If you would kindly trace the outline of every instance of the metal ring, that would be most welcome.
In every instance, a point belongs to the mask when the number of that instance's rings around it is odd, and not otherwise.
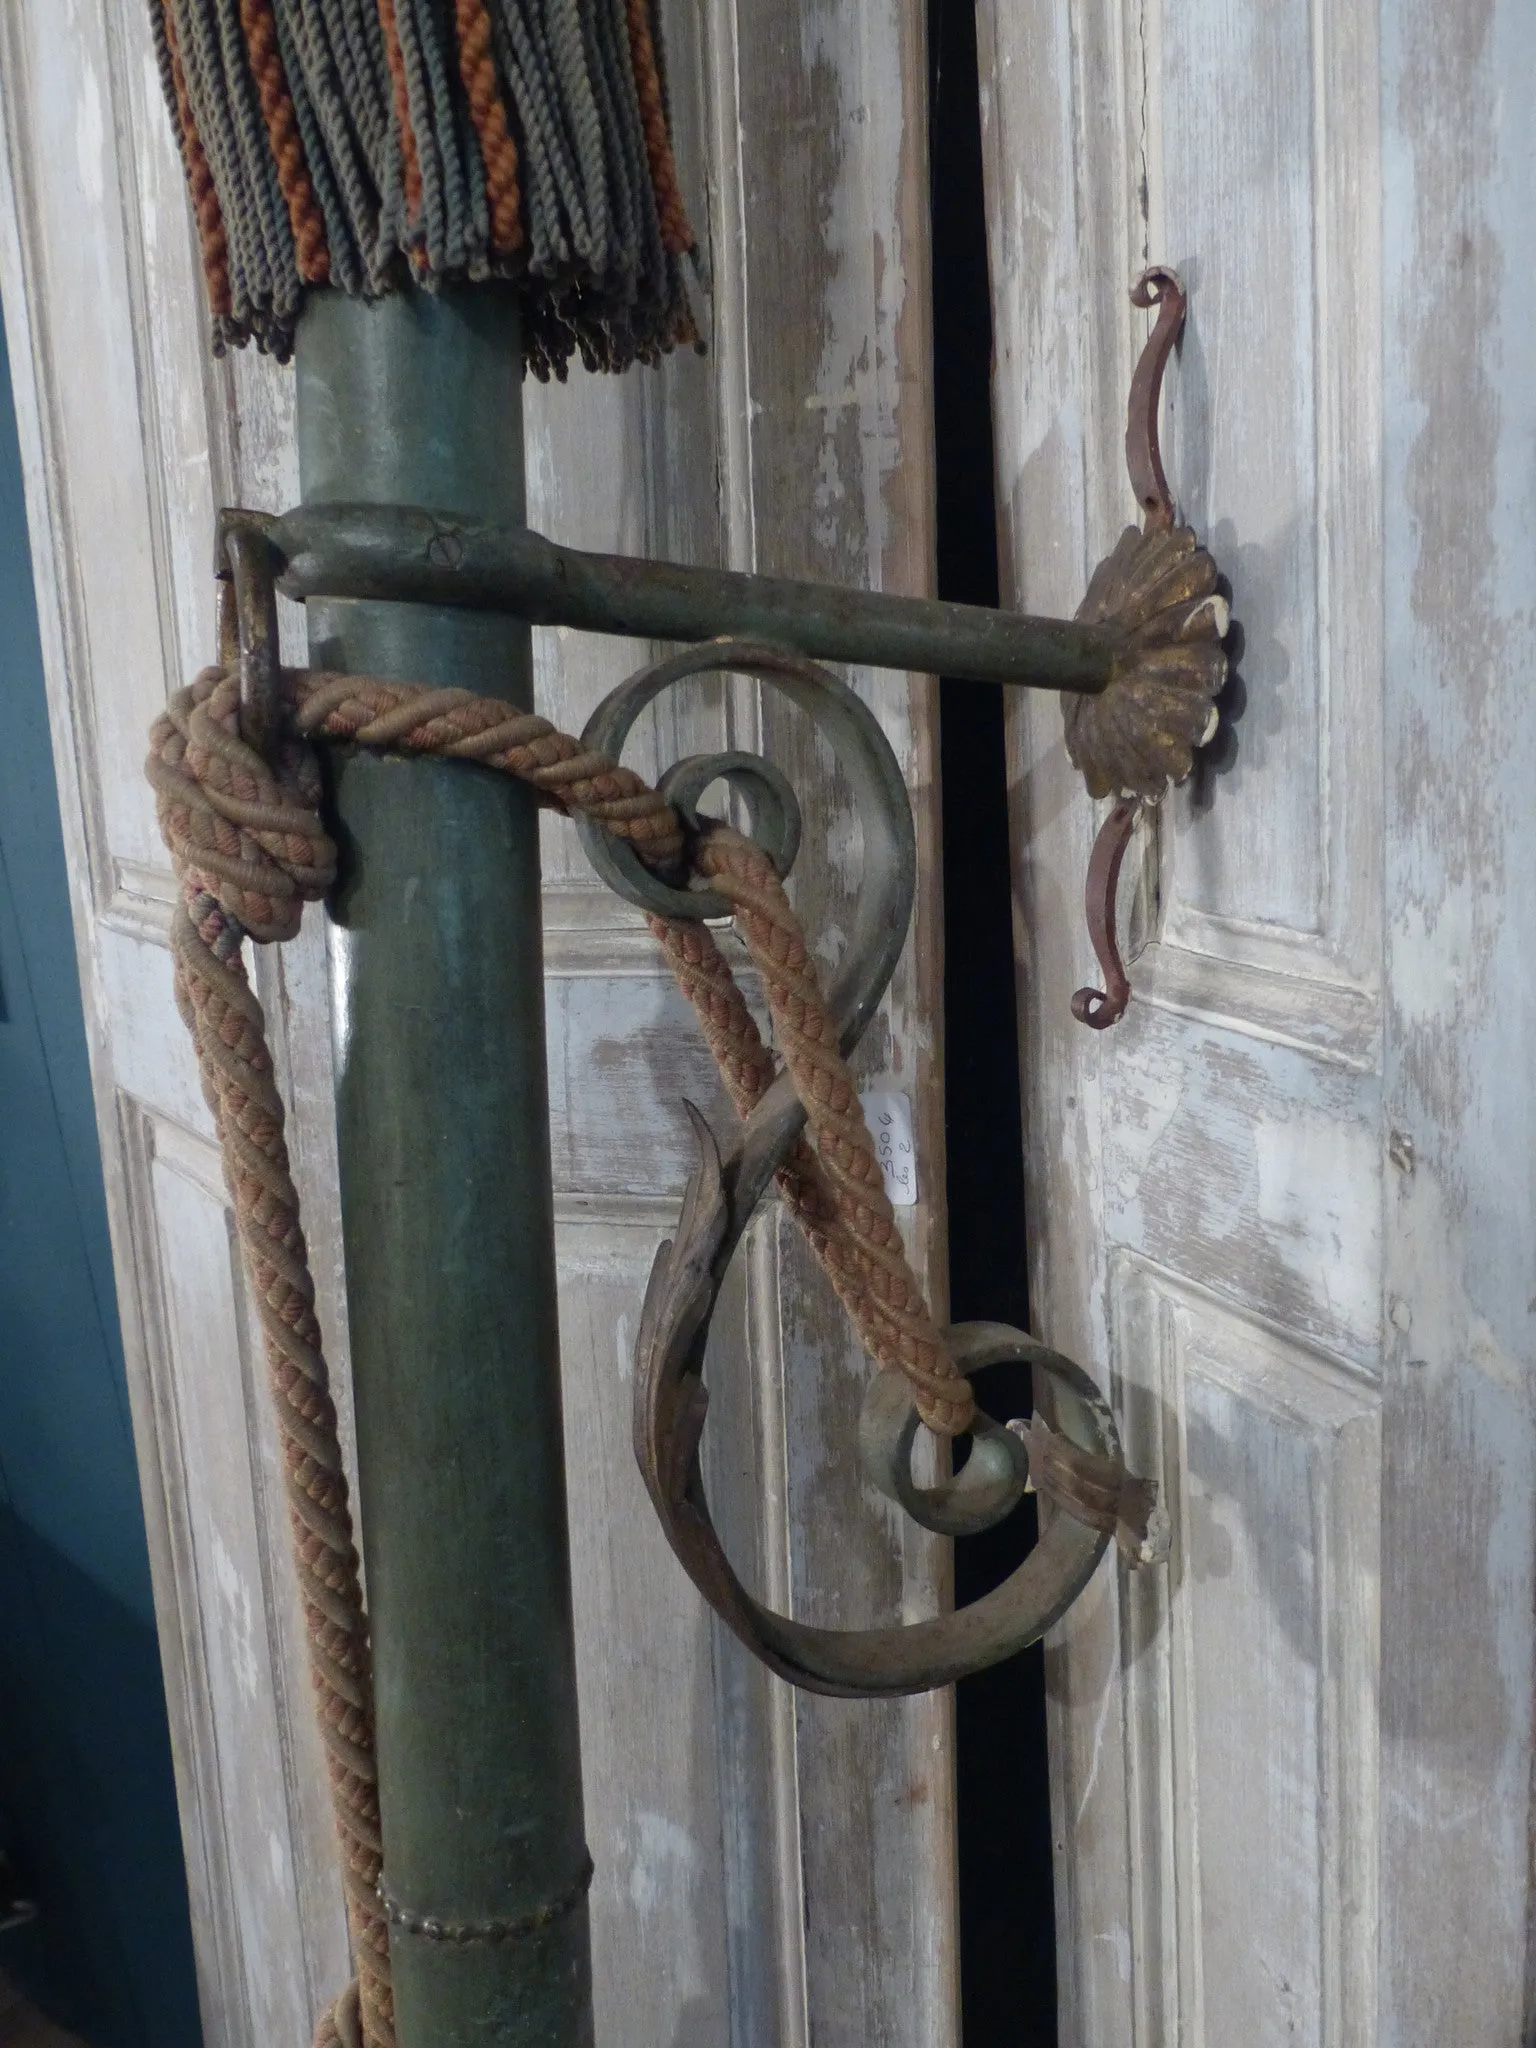
[[[685,756],[658,777],[657,789],[695,831],[707,822],[698,811],[699,800],[712,784],[723,781],[744,800],[748,815],[748,835],[767,854],[781,880],[791,872],[802,838],[802,815],[796,794],[781,770],[761,756],[740,751]]]
[[[1013,1512],[1030,1486],[1028,1450],[1022,1438],[978,1409],[970,1431],[971,1452],[961,1470],[932,1486],[918,1486],[911,1474],[911,1458],[921,1423],[909,1383],[897,1372],[883,1370],[870,1380],[860,1414],[859,1445],[864,1476],[881,1493],[898,1504],[919,1526],[948,1537],[966,1537],[996,1525]],[[1018,1356],[1014,1331],[999,1349],[993,1325],[957,1325],[948,1332],[947,1345],[955,1365],[967,1378],[984,1366]]]

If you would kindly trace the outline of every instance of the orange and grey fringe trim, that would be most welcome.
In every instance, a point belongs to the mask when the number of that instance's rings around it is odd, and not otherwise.
[[[286,360],[306,288],[326,284],[370,298],[413,280],[425,285],[506,277],[521,286],[526,361],[539,376],[562,375],[573,356],[592,368],[621,369],[699,339],[686,268],[696,252],[673,155],[657,0],[148,0],[164,92],[180,146],[199,234],[217,351],[250,341]]]

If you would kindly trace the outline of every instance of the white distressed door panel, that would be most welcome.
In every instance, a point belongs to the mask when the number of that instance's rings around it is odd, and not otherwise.
[[[1532,622],[1536,615],[1536,396],[1527,343],[1536,309],[1536,118],[1519,83],[1536,73],[1536,15],[1518,0],[1452,11],[1398,0],[1383,27],[1383,302],[1386,739],[1386,1345],[1383,1382],[1382,1827],[1382,2037],[1399,2048],[1425,2036],[1482,2044],[1531,2036],[1536,2010],[1531,1934],[1532,1612],[1536,1602],[1536,1433],[1532,1409],[1536,1234],[1532,1229],[1533,1083],[1533,815]],[[1422,290],[1426,276],[1444,281],[1434,303]]]
[[[1129,375],[1146,328],[1125,287],[1150,258],[1183,271],[1192,313],[1166,387],[1165,448],[1173,493],[1230,578],[1241,633],[1235,757],[1205,767],[1140,830],[1123,897],[1144,931],[1125,1020],[1099,1035],[1070,1020],[1070,992],[1096,975],[1078,906],[1097,817],[1065,757],[1055,703],[1019,702],[1011,727],[1018,952],[1035,1318],[1112,1387],[1137,1458],[1164,1482],[1175,1538],[1166,1573],[1101,1576],[1048,1647],[1063,2042],[1075,2048],[1196,2048],[1232,2042],[1502,2044],[1527,2037],[1533,1507],[1530,1035],[1530,854],[1531,382],[1519,342],[1532,312],[1531,115],[1508,89],[1536,63],[1536,17],[1515,3],[1445,11],[1415,0],[1321,8],[1309,0],[1073,0],[1069,6],[984,4],[979,13],[996,347],[995,407],[1005,583],[1022,608],[1067,611],[1133,511],[1120,448]]]
[[[1273,2044],[1369,2039],[1374,2003],[1377,1604],[1381,1418],[1372,1380],[1269,1323],[1123,1250],[1112,1262],[1112,1309],[1122,1357],[1135,1362],[1121,1382],[1129,1445],[1141,1469],[1159,1476],[1178,1533],[1166,1572],[1130,1581],[1123,1620],[1126,1687],[1128,1810],[1132,1855],[1130,1942],[1136,2040]],[[1254,1871],[1264,1873],[1265,1911],[1253,1915]]]
[[[209,358],[193,233],[140,0],[76,0],[60,8],[0,8],[0,270],[21,421],[53,723],[210,2048],[298,2042],[348,1966],[263,1392],[207,1114],[172,1000],[166,935],[174,890],[140,768],[150,719],[214,644],[209,549],[217,504],[287,505],[297,497],[289,377],[254,354]],[[958,2039],[948,1697],[867,1707],[793,1697],[712,1626],[657,1531],[629,1450],[629,1354],[648,1270],[691,1163],[682,1097],[727,1116],[713,1068],[639,918],[592,880],[569,828],[550,819],[544,832],[547,1004],[570,1495],[599,2041],[671,2048],[944,2048]],[[716,347],[652,372],[528,392],[530,517],[566,543],[925,590],[931,562],[921,10],[912,0],[762,16],[709,0],[678,9],[671,36],[679,144],[714,272]],[[763,1591],[809,1618],[857,1623],[931,1611],[946,1591],[940,1548],[864,1503],[852,1453],[863,1368],[827,1289],[772,1213],[756,1225],[719,1315],[708,1449],[722,1528]],[[916,1098],[922,1200],[908,1215],[914,1260],[937,1281],[942,1244],[932,685],[925,679],[858,674],[910,774],[921,850],[918,927],[862,1071]],[[742,682],[704,681],[654,707],[630,752],[643,771],[699,749],[761,744],[787,768],[807,807],[800,908],[835,950],[859,873],[846,793],[798,718]],[[280,1066],[330,1353],[345,1406],[345,1313],[335,1185],[326,925],[312,912],[298,941],[256,965]],[[570,730],[651,650],[641,644],[540,632],[535,646],[539,706]]]
[[[153,1234],[134,1244],[138,1268],[154,1286],[145,1303],[151,1403],[161,1430],[153,1447],[191,1597],[179,1601],[184,1671],[200,1689],[186,1705],[196,1791],[196,1829],[185,1826],[195,1899],[211,1913],[220,1969],[200,1968],[211,2037],[254,2041],[306,2039],[341,1936],[317,1866],[326,1846],[318,1807],[313,1838],[305,1845],[304,1806],[313,1761],[306,1749],[308,1691],[283,1575],[288,1558],[272,1538],[283,1527],[284,1495],[278,1460],[266,1428],[265,1363],[249,1311],[216,1145],[122,1097],[124,1151],[133,1222]],[[289,1971],[270,1967],[288,1946],[297,1913],[301,1946]],[[237,1807],[228,1800],[235,1779],[245,1779]]]

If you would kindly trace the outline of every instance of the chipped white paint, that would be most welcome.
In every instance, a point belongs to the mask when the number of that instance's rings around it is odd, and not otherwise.
[[[823,339],[814,387],[803,403],[819,420],[822,436],[812,496],[815,542],[827,548],[841,543],[850,501],[863,508],[867,524],[865,579],[878,586],[891,537],[886,492],[888,481],[911,459],[900,416],[902,355],[899,338],[908,290],[904,236],[911,144],[904,122],[909,85],[902,72],[911,59],[903,0],[863,0],[856,36],[850,36],[841,9],[822,0],[802,14],[802,45],[808,73],[825,81],[833,100],[825,115],[827,146],[840,157],[849,174],[838,178],[818,229],[830,272],[819,310]],[[857,469],[850,475],[844,422],[854,426]]]
[[[643,1919],[652,1912],[661,1892],[678,1884],[691,1885],[702,1867],[701,1848],[691,1835],[665,1815],[643,1810],[636,1815],[636,1836],[630,1881],[630,1896]]]
[[[75,130],[75,158],[82,198],[90,205],[100,205],[105,195],[105,174],[103,162],[104,134],[101,87],[95,70],[85,66],[80,77]]]
[[[1394,906],[1391,928],[1393,963],[1401,969],[1403,989],[1401,1001],[1404,1024],[1417,1025],[1460,1015],[1474,990],[1486,952],[1487,934],[1476,929],[1479,904],[1471,877],[1441,878],[1433,896],[1420,897]]]
[[[1140,1652],[1124,1676],[1131,1839],[1142,1864],[1133,1870],[1132,2001],[1141,2038],[1212,2048],[1240,2034],[1263,2043],[1364,2042],[1374,2039],[1376,1960],[1371,1909],[1376,1879],[1376,1703],[1380,1411],[1372,1386],[1354,1370],[1128,1254],[1118,1256],[1113,1280],[1129,1438],[1143,1469],[1158,1473],[1175,1517],[1169,1569],[1128,1585],[1126,1623]],[[1254,1886],[1263,1891],[1264,1914],[1250,1912]]]
[[[214,1580],[222,1606],[220,1635],[223,1647],[243,1692],[253,1700],[257,1695],[262,1681],[261,1668],[265,1661],[265,1644],[258,1656],[250,1588],[223,1541],[215,1534],[211,1545]]]

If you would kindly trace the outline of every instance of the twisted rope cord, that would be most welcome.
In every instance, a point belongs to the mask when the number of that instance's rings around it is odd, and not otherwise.
[[[355,134],[341,100],[338,73],[323,22],[310,0],[272,0],[279,50],[295,112],[303,158],[311,176],[322,218],[331,282],[350,293],[362,292],[367,278],[365,251],[371,238],[370,203],[365,180],[360,178]]]
[[[825,1004],[813,961],[777,874],[759,846],[722,826],[708,833],[695,853],[695,869],[733,906],[736,927],[762,977],[783,1057],[805,1110],[815,1158],[831,1187],[842,1232],[807,1232],[814,1250],[834,1255],[826,1269],[853,1316],[863,1342],[882,1366],[902,1372],[911,1383],[923,1421],[940,1434],[954,1435],[968,1428],[974,1407],[968,1384],[957,1372],[932,1319],[920,1284],[909,1267],[855,1083],[838,1048],[836,1026]],[[851,1248],[864,1288],[855,1293],[844,1264]]]
[[[354,1979],[320,2018],[314,2037],[313,2048],[365,2048],[359,2000],[359,1985]]]
[[[212,668],[175,696],[152,731],[147,771],[181,894],[171,931],[177,1006],[193,1038],[259,1320],[282,1453],[292,1542],[358,1976],[318,2023],[314,2048],[395,2048],[387,1921],[378,1890],[382,1861],[369,1643],[345,1473],[264,1017],[241,960],[244,939],[278,943],[297,934],[304,902],[321,899],[335,878],[335,850],[319,818],[320,775],[310,736],[475,762],[516,775],[555,808],[584,812],[629,841],[648,864],[675,877],[688,847],[681,819],[639,776],[531,714],[467,692],[320,673],[292,673],[298,735],[272,770],[239,736],[237,678]],[[904,1255],[871,1140],[799,925],[767,855],[726,826],[698,835],[693,870],[732,903],[738,930],[757,969],[809,1130],[778,1174],[779,1186],[866,1345],[881,1364],[906,1373],[925,1421],[946,1435],[965,1430],[972,1416],[969,1389],[947,1354]],[[704,924],[653,917],[648,922],[698,1018],[737,1112],[745,1117],[774,1078],[774,1063],[717,944]]]
[[[417,138],[423,147],[424,171],[435,155],[436,196],[427,184],[428,220],[434,219],[434,207],[440,207],[441,221],[438,242],[428,241],[428,261],[436,275],[477,275],[483,273],[485,252],[484,223],[476,236],[471,185],[462,160],[461,97],[452,92],[461,72],[456,47],[447,59],[436,26],[436,0],[397,0],[397,7],[413,15],[413,35],[420,58],[420,75],[426,110]],[[436,146],[430,153],[425,147],[428,137]]]
[[[290,83],[301,76],[317,129],[315,140],[304,144],[324,202],[320,165],[327,163],[346,218],[330,236],[334,281],[350,293],[367,297],[381,288],[394,255],[400,226],[402,160],[392,125],[393,90],[377,0],[276,0],[280,28],[291,31],[297,61],[290,69]],[[360,4],[368,7],[371,41],[357,18]]]
[[[572,223],[578,252],[596,274],[601,275],[609,260],[609,210],[603,132],[587,62],[582,20],[574,0],[546,0],[544,15],[548,50],[561,102],[568,111],[569,131],[583,197],[582,217]]]
[[[177,1005],[194,1039],[205,1097],[212,1112],[261,1333],[280,1438],[293,1552],[305,1618],[312,1685],[342,1855],[343,1882],[358,1968],[357,2009],[365,2048],[394,2048],[387,1924],[376,1891],[382,1855],[374,1748],[370,1655],[344,1469],[314,1304],[314,1291],[284,1136],[284,1117],[259,1004],[248,983],[240,951],[245,936],[277,942],[297,932],[304,901],[318,899],[334,877],[334,848],[318,822],[319,778],[313,751],[290,744],[277,774],[238,738],[238,685],[224,672],[208,671],[175,697],[152,731],[148,771],[181,893],[171,932]]]
[[[410,249],[411,260],[424,274],[442,262],[447,232],[447,215],[439,138],[433,122],[429,80],[413,0],[390,0],[396,39],[401,55],[400,77],[404,85],[406,114],[416,166],[416,210],[409,224],[415,236]]]
[[[242,104],[249,79],[233,77],[226,58],[242,44],[238,19],[232,19],[223,0],[172,0],[189,92],[208,157],[229,239],[232,313],[223,330],[223,339],[248,331],[264,346],[281,330],[281,316],[274,313],[274,287],[270,259],[277,228],[273,225],[273,195],[263,174],[260,136],[242,132]],[[278,262],[293,249],[289,234],[286,252],[279,246]]]
[[[589,71],[602,132],[604,158],[611,184],[611,232],[614,264],[631,275],[636,292],[645,296],[664,269],[654,193],[650,188],[638,94],[621,8],[611,0],[594,0],[582,10],[581,28],[589,53]]]
[[[216,331],[222,334],[222,326],[232,312],[228,243],[212,175],[192,111],[173,18],[168,5],[156,1],[151,10],[151,27],[163,92],[180,147],[198,231],[200,255]]]
[[[792,1160],[792,1202],[816,1248],[830,1251],[829,1273],[874,1357],[909,1377],[925,1422],[945,1435],[966,1429],[973,1409],[969,1389],[950,1359],[908,1263],[853,1078],[846,1067],[803,933],[768,857],[753,842],[724,826],[715,826],[693,848],[693,870],[733,906],[737,929],[761,975],[782,1054],[807,1115],[810,1149]],[[302,671],[294,677],[300,734],[478,762],[515,775],[563,810],[584,812],[630,842],[649,866],[674,868],[685,848],[678,815],[639,776],[555,729],[543,718],[467,692]],[[692,1002],[738,1111],[749,1110],[773,1076],[770,1057],[707,927],[657,918],[669,962],[682,961],[680,983]]]
[[[293,101],[279,48],[277,27],[270,0],[240,0],[240,16],[271,150],[277,164],[279,186],[287,207],[296,251],[300,279],[309,284],[329,281],[331,269],[324,222],[311,178]]]
[[[520,213],[518,153],[508,125],[506,108],[497,84],[491,19],[484,0],[456,0],[460,69],[482,155],[490,207],[491,248],[497,253],[507,254],[521,247],[523,236]]]
[[[664,245],[669,255],[685,255],[692,249],[693,238],[679,188],[662,85],[653,38],[649,0],[626,0],[627,24],[645,142]]]
[[[248,315],[253,333],[259,318],[252,291],[246,247],[250,231],[249,212],[232,213],[222,197],[239,179],[233,164],[235,146],[227,105],[216,76],[209,82],[208,61],[217,64],[217,45],[205,16],[189,16],[182,0],[164,0],[166,25],[176,51],[187,99],[189,120],[193,123],[217,201],[225,238],[226,270],[231,306],[227,320],[215,323],[215,347],[225,335],[237,332]]]
[[[254,200],[253,279],[258,308],[277,323],[294,314],[300,291],[296,249],[263,117],[239,0],[211,0],[216,13],[219,77],[228,98],[237,150],[233,158]]]
[[[341,154],[333,161],[326,147],[324,118],[308,83],[308,71],[318,68],[302,7],[291,0],[274,0],[274,21],[279,52],[297,124],[302,159],[311,175],[319,211],[328,281],[353,294],[363,290],[366,274],[358,241],[353,231],[351,203],[342,181],[353,174],[350,139],[343,132]]]
[[[590,247],[583,197],[569,127],[569,112],[560,94],[557,69],[543,18],[538,12],[511,8],[501,10],[515,67],[511,74],[530,155],[543,171],[543,184],[550,196],[550,215],[542,231],[550,249],[548,275],[575,263],[582,249]]]
[[[377,0],[393,97],[393,131],[398,145],[404,209],[403,223],[408,243],[422,208],[422,174],[416,139],[411,119],[410,95],[395,0]]]
[[[775,1077],[775,1063],[721,951],[707,925],[667,919],[653,914],[646,919],[682,992],[690,1002],[738,1115],[745,1119]],[[860,1272],[857,1251],[838,1213],[836,1199],[808,1144],[802,1138],[775,1176],[778,1187],[855,1327],[861,1329],[871,1312]]]
[[[348,106],[354,117],[366,123],[360,129],[370,150],[382,153],[388,141],[392,86],[387,56],[383,43],[380,0],[319,0],[334,44],[349,53]],[[360,93],[361,99],[353,99],[353,91]]]
[[[493,46],[525,143],[525,199],[529,272],[534,277],[552,276],[568,254],[559,244],[558,217],[559,201],[548,151],[535,145],[532,132],[537,125],[537,103],[524,71],[524,44],[515,36],[504,14],[498,12],[493,21]]]

